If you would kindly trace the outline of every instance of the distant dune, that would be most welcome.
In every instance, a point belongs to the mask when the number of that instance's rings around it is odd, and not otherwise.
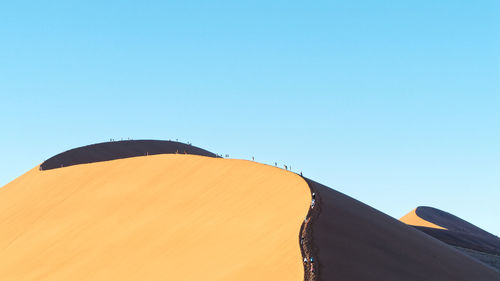
[[[175,142],[147,141],[126,141],[98,144],[70,150],[55,156],[0,189],[0,280],[288,280],[362,281],[377,280],[428,280],[453,281],[480,280],[489,281],[500,280],[500,272],[411,227],[404,224],[358,201],[325,186],[286,170],[246,160],[224,159],[203,149]]]
[[[500,239],[496,236],[458,217],[444,211],[430,207],[418,207],[400,219],[403,222],[447,244],[472,257],[488,265],[500,270]],[[439,225],[444,227],[429,227],[428,224]]]
[[[491,238],[499,238],[494,235],[462,219],[451,214],[435,208],[422,206],[417,208],[413,211],[406,215],[399,220],[411,225],[429,227],[426,223],[438,226],[434,228],[446,229],[446,230],[479,235]],[[420,220],[420,223],[416,223],[409,218],[412,217]]]
[[[496,236],[466,221],[451,214],[435,208],[429,207],[419,207],[414,210],[400,219],[404,223],[411,225],[420,230],[448,244],[493,254],[500,255],[500,239]],[[439,225],[437,228],[429,227],[428,224]]]
[[[399,219],[403,222],[465,253],[495,268],[500,269],[500,239],[496,236],[462,219],[451,214],[435,208],[429,207],[419,207]]]

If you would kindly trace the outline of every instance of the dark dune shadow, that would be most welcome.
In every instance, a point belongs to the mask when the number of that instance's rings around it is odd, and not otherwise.
[[[411,226],[443,242],[450,245],[466,248],[482,252],[496,255],[500,255],[500,239],[496,238],[492,238],[487,236],[475,234],[454,231],[448,230],[425,227],[419,226]]]
[[[99,143],[80,147],[63,152],[52,157],[47,160],[40,165],[40,170],[46,170],[75,165],[120,159],[140,156],[162,154],[172,154],[174,153],[198,155],[212,157],[218,157],[216,154],[194,146],[178,142],[171,141],[149,140],[129,140],[125,141],[119,141]]]
[[[319,281],[371,281],[420,281],[425,280],[448,281],[468,281],[472,280],[491,281],[500,281],[500,272],[467,256],[447,245],[417,230],[358,201],[343,194],[306,178],[312,192],[316,192],[321,208],[321,212],[312,225],[312,234],[319,266]]]

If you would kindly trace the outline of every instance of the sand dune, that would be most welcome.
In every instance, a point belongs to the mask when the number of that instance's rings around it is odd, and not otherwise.
[[[57,155],[42,163],[43,169],[35,168],[0,189],[0,280],[51,280],[283,280],[330,281],[419,281],[423,280],[450,281],[500,281],[500,272],[415,229],[339,192],[288,171],[250,161],[218,158],[206,150],[174,142],[139,141],[98,144],[75,149]],[[407,219],[436,231],[445,231],[450,225],[417,218],[418,210]],[[315,194],[315,208],[311,208],[311,193]],[[163,154],[178,153],[179,148],[187,154]],[[159,155],[135,157],[146,154]]]
[[[303,271],[298,240],[299,229],[307,212],[311,198],[307,183],[298,176],[280,169],[248,161],[173,154],[131,158],[41,171],[36,168],[0,189],[0,280],[277,280],[303,280]]]

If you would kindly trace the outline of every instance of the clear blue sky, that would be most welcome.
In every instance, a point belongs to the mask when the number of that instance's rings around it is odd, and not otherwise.
[[[311,178],[345,193],[397,218],[419,205],[433,206],[455,214],[500,236],[500,1],[134,1],[22,1],[3,1],[0,5],[0,127],[1,137],[0,187],[51,156],[77,146],[121,138],[179,139],[218,153],[227,153],[236,158],[254,158],[265,163],[286,163]]]

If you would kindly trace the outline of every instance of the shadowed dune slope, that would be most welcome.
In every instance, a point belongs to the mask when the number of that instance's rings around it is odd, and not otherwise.
[[[500,239],[495,238],[491,238],[480,235],[453,231],[430,228],[418,226],[412,226],[415,228],[445,243],[451,245],[463,248],[471,249],[473,250],[495,255],[500,256]]]
[[[319,266],[319,280],[326,281],[378,281],[382,280],[387,281],[471,281],[500,281],[500,272],[465,255],[449,246],[370,207],[345,195],[313,181],[307,179],[309,186],[317,194],[320,213],[312,225],[312,234]]]
[[[46,170],[75,165],[120,159],[147,155],[166,154],[176,154],[174,153],[184,154],[199,155],[211,157],[217,157],[216,154],[194,146],[174,141],[148,140],[128,140],[124,141],[119,141],[99,143],[76,148],[63,152],[52,157],[43,162],[40,166],[41,170]]]
[[[298,239],[299,230],[311,200],[309,188],[303,178],[284,170],[248,161],[214,158],[190,155],[163,154],[79,165],[43,171],[35,168],[0,189],[0,266],[1,280],[193,280],[303,280],[304,275]]]

